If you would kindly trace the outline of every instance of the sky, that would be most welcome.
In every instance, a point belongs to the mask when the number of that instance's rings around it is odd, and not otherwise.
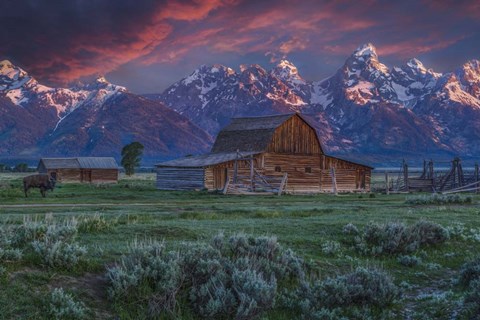
[[[409,59],[415,57],[437,72],[449,72],[471,59],[480,59],[480,1],[442,0],[406,0],[398,1],[380,0],[328,1],[256,0],[194,0],[190,1],[134,0],[1,0],[0,5],[0,60],[7,59],[24,69],[42,83],[53,86],[67,86],[80,81],[85,82],[103,74],[110,82],[125,86],[134,93],[160,93],[170,85],[191,73],[200,65],[222,64],[238,71],[240,64],[259,64],[268,70],[282,59],[287,59],[296,65],[301,75],[308,80],[321,80],[333,74],[356,48],[365,43],[372,43],[377,49],[380,61],[390,67],[402,65]]]

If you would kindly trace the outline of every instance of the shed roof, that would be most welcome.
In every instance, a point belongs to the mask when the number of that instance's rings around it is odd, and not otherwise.
[[[40,163],[43,163],[46,169],[118,169],[118,165],[114,158],[110,157],[78,157],[74,158],[44,158],[40,159]]]
[[[233,160],[238,159],[238,157],[246,157],[257,153],[259,152],[242,152],[240,155],[236,152],[231,152],[227,153],[213,153],[201,155],[182,158],[160,163],[155,166],[160,167],[176,167],[195,168],[208,166],[217,164]]]
[[[211,151],[212,153],[225,152],[234,152],[238,150],[245,152],[260,152],[265,151],[272,140],[272,138],[276,129],[287,120],[296,114],[283,114],[280,115],[234,118],[231,123],[221,130],[216,139]]]

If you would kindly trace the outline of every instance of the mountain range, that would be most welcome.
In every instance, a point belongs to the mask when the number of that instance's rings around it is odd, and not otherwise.
[[[40,156],[118,156],[124,144],[139,140],[145,147],[144,154],[147,159],[159,160],[187,154],[203,152],[209,149],[212,139],[210,135],[183,116],[160,103],[132,93],[123,87],[111,84],[101,76],[91,83],[70,88],[53,88],[42,85],[22,69],[4,60],[0,64],[0,153],[2,157],[32,158]]]
[[[283,59],[269,71],[258,65],[241,65],[239,72],[222,65],[202,65],[188,76],[173,84],[162,93],[139,96],[100,77],[90,84],[66,88],[51,88],[40,84],[23,70],[7,61],[0,61],[0,156],[37,156],[118,155],[123,144],[136,140],[145,145],[145,154],[152,159],[160,160],[207,151],[218,131],[234,117],[299,112],[312,115],[317,121],[316,127],[325,150],[331,154],[375,164],[398,162],[401,158],[444,157],[460,156],[472,159],[480,155],[480,64],[478,60],[469,61],[452,72],[442,74],[426,68],[418,59],[411,59],[401,66],[390,68],[381,63],[373,44],[365,44],[356,49],[332,76],[320,81],[306,81],[292,62]]]

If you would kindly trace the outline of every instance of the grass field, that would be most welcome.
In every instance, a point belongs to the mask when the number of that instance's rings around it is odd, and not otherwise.
[[[257,236],[276,236],[283,248],[290,248],[308,263],[311,277],[319,280],[352,272],[357,267],[375,268],[386,271],[403,293],[388,309],[390,313],[381,317],[395,319],[441,319],[462,318],[460,307],[466,289],[457,283],[462,265],[480,256],[480,196],[474,194],[471,203],[439,205],[411,205],[405,202],[406,195],[362,194],[291,196],[228,196],[204,192],[171,192],[155,190],[153,174],[144,174],[122,179],[114,185],[61,184],[45,198],[41,198],[39,190],[31,190],[28,199],[23,196],[20,174],[0,175],[0,227],[19,226],[26,221],[64,221],[74,218],[79,222],[94,216],[105,224],[105,228],[80,229],[75,241],[88,250],[83,260],[73,268],[49,267],[26,245],[21,259],[0,259],[0,319],[52,319],[51,293],[54,288],[62,288],[86,306],[87,318],[106,319],[135,319],[148,317],[141,300],[118,304],[107,297],[106,269],[115,265],[133,241],[163,240],[169,249],[180,248],[184,242],[207,242],[220,231],[228,235],[240,232]],[[372,222],[380,223],[399,222],[410,225],[426,220],[439,224],[450,231],[449,240],[440,244],[423,246],[407,254],[422,261],[411,266],[400,263],[399,254],[368,254],[353,246],[343,231],[345,225],[352,223],[361,231]],[[275,308],[260,315],[262,319],[289,319],[301,316],[277,303]],[[196,319],[196,314],[180,301],[181,313],[163,315],[159,317]]]

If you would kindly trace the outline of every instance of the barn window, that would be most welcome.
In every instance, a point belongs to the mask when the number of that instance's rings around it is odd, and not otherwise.
[[[275,172],[281,172],[281,167],[279,166],[275,166]]]
[[[312,168],[310,167],[305,167],[305,173],[311,173],[312,172]]]

